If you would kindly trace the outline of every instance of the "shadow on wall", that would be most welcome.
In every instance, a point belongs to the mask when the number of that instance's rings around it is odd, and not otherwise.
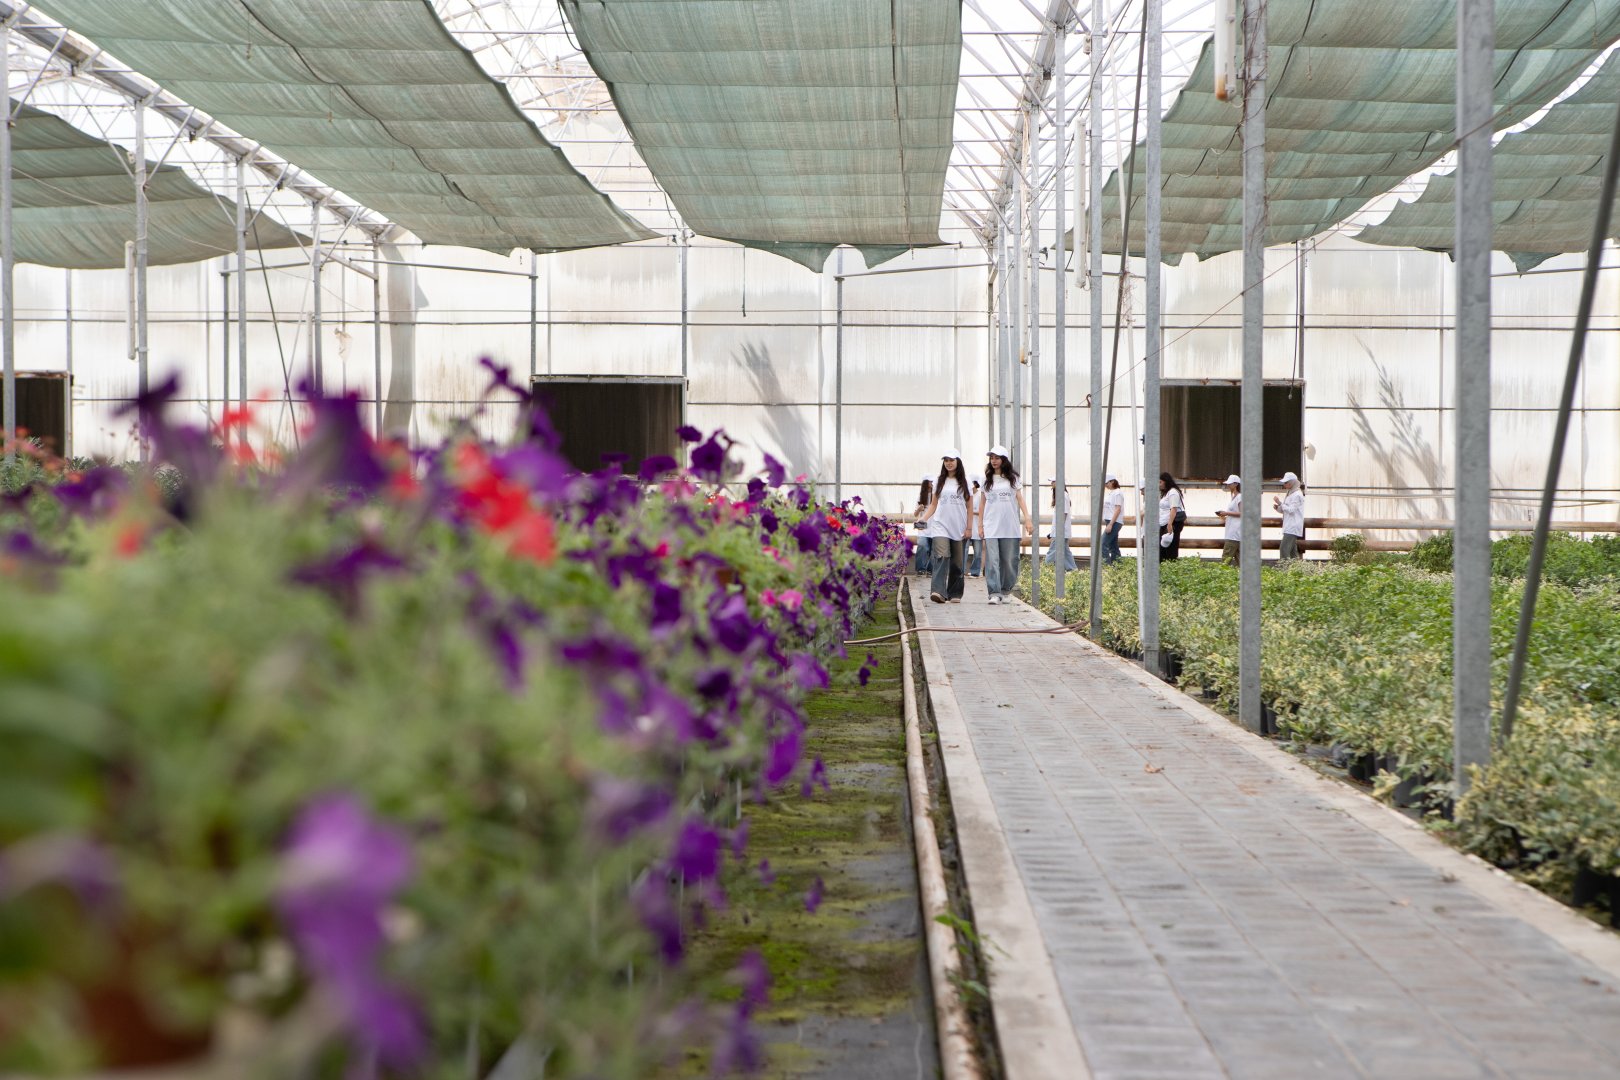
[[[1372,457],[1388,486],[1395,491],[1415,488],[1437,490],[1446,487],[1437,451],[1415,423],[1415,410],[1408,405],[1387,368],[1377,363],[1367,346],[1362,344],[1378,376],[1378,410],[1388,414],[1392,428],[1388,444],[1375,430],[1369,416],[1369,410],[1352,392],[1346,399],[1354,414],[1355,439]],[[1409,496],[1405,499],[1408,516],[1415,519],[1427,517],[1444,518],[1449,514],[1448,500],[1437,494],[1430,496]],[[1376,517],[1386,517],[1394,507],[1380,500],[1370,511]],[[1355,515],[1369,513],[1357,500],[1348,500]]]
[[[765,403],[763,428],[766,435],[775,441],[791,475],[802,473],[816,474],[817,470],[813,465],[819,458],[815,434],[799,410],[790,405],[768,349],[761,345],[751,343],[743,345],[736,358],[757,392],[757,400]]]

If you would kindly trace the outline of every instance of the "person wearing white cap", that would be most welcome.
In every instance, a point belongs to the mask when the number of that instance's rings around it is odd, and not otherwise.
[[[1242,497],[1240,477],[1232,473],[1223,483],[1223,488],[1231,493],[1231,499],[1226,510],[1216,510],[1216,516],[1224,521],[1224,538],[1222,556],[1224,562],[1234,565],[1239,564],[1242,535],[1241,512]]]
[[[1116,474],[1106,474],[1101,511],[1102,515],[1102,558],[1105,565],[1119,561],[1122,557],[1119,544],[1124,508],[1124,498]]]
[[[1051,488],[1055,527],[1053,532],[1049,537],[1050,543],[1043,559],[1046,564],[1055,566],[1060,556],[1064,559],[1064,568],[1071,571],[1078,568],[1070,547],[1071,519],[1070,501],[1066,488],[1063,492],[1058,490],[1056,477],[1048,477],[1047,481]]]
[[[1029,512],[1018,484],[1018,476],[1005,445],[991,447],[979,504],[985,540],[985,570],[990,604],[1004,603],[1014,590],[1019,576],[1020,541],[1034,535]]]
[[[958,450],[952,448],[942,455],[941,469],[935,484],[934,495],[922,518],[927,524],[926,537],[932,548],[931,600],[936,603],[960,602],[965,590],[964,573],[964,541],[971,532],[974,513],[965,469]]]
[[[975,515],[974,526],[965,542],[967,562],[967,577],[980,577],[983,572],[984,543],[982,516]],[[982,485],[976,478],[972,483],[971,504],[977,506]]]
[[[933,500],[934,484],[934,477],[932,473],[923,475],[914,514],[914,528],[920,532],[925,532],[926,527],[924,515]],[[932,570],[931,544],[925,537],[919,537],[915,560],[915,570],[920,575],[930,575]]]
[[[1304,487],[1295,473],[1290,470],[1281,477],[1285,492],[1283,496],[1273,498],[1273,505],[1282,515],[1282,535],[1279,554],[1280,560],[1295,560],[1301,558],[1300,543],[1304,535]]]

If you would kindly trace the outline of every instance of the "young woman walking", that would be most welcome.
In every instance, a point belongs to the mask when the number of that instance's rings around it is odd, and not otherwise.
[[[1020,541],[1034,535],[1031,518],[1018,482],[1018,474],[1011,461],[1006,446],[998,445],[991,449],[979,503],[985,541],[985,568],[990,604],[1004,603],[1014,590],[1019,576]]]
[[[934,488],[934,496],[923,515],[927,525],[926,537],[932,549],[933,566],[930,597],[934,603],[960,602],[964,592],[964,541],[972,532],[973,510],[966,474],[958,451],[952,449],[943,454],[941,469]]]
[[[982,517],[976,516],[972,533],[966,540],[967,566],[967,576],[976,577],[982,574],[984,546]],[[977,506],[981,489],[981,483],[975,479],[972,483],[972,490],[970,498],[970,505]]]
[[[1281,478],[1286,492],[1283,496],[1273,498],[1273,507],[1280,512],[1282,519],[1282,534],[1279,556],[1281,560],[1296,560],[1301,558],[1300,543],[1304,535],[1304,487],[1295,473],[1290,470]]]
[[[1161,472],[1159,480],[1159,537],[1161,561],[1179,559],[1179,545],[1186,518],[1185,502],[1182,490],[1169,472]]]
[[[1070,548],[1071,518],[1070,500],[1067,490],[1059,491],[1055,477],[1049,477],[1054,519],[1054,529],[1049,538],[1049,545],[1043,559],[1044,564],[1055,566],[1061,557],[1065,570],[1072,571],[1077,569],[1077,563]]]
[[[1242,505],[1241,478],[1231,473],[1223,484],[1223,488],[1232,496],[1226,509],[1216,511],[1216,516],[1223,521],[1223,546],[1222,561],[1231,565],[1239,565],[1241,558],[1242,524]]]
[[[1105,565],[1119,561],[1122,557],[1119,544],[1124,508],[1124,496],[1115,474],[1107,473],[1105,483],[1105,491],[1102,502],[1102,558]]]
[[[920,534],[925,531],[924,514],[932,503],[934,490],[933,475],[923,476],[914,513],[914,526]],[[915,569],[920,576],[930,574],[932,570],[931,545],[924,534],[918,538],[915,562]]]

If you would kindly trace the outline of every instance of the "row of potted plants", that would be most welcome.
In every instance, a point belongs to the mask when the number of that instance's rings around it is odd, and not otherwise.
[[[498,446],[465,431],[426,452],[375,441],[362,427],[356,400],[315,396],[297,445],[274,454],[247,450],[254,414],[233,411],[211,432],[167,416],[168,385],[137,402],[138,421],[165,473],[40,461],[15,471],[0,514],[0,800],[0,1072],[50,1076],[185,1063],[220,1076],[351,1075],[640,1077],[699,1041],[721,1071],[758,1063],[748,1020],[769,990],[762,961],[746,955],[719,995],[680,964],[686,934],[725,899],[718,884],[723,860],[747,861],[748,807],[761,799],[808,796],[825,778],[819,762],[803,759],[803,697],[829,680],[822,663],[901,569],[905,536],[856,505],[830,506],[768,458],[762,475],[737,477],[726,436],[682,429],[688,456],[581,475],[564,465],[543,412],[491,364],[492,391],[525,399],[520,435]]]

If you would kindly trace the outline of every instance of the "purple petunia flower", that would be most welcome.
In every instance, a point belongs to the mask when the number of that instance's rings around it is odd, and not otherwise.
[[[410,849],[402,833],[373,818],[353,795],[336,795],[320,798],[306,806],[295,822],[283,852],[278,908],[299,954],[315,976],[344,1007],[348,1024],[363,1053],[374,1053],[390,1068],[406,1068],[426,1050],[426,1033],[414,1006],[385,982],[378,968],[384,944],[382,911],[413,873]]]
[[[807,912],[813,914],[817,911],[822,902],[823,896],[823,882],[821,877],[817,876],[804,897],[804,905]]]
[[[786,481],[786,471],[784,466],[767,452],[764,456],[764,464],[766,475],[766,482],[773,488],[780,488]]]
[[[404,560],[367,537],[347,550],[295,569],[290,574],[293,581],[323,589],[335,598],[351,617],[358,609],[361,586],[365,578],[373,572],[397,571],[405,566]]]
[[[587,816],[595,830],[620,844],[633,833],[664,820],[672,807],[673,797],[668,791],[637,781],[604,774],[592,780]]]
[[[697,818],[689,818],[683,825],[677,837],[670,861],[672,871],[679,874],[687,881],[705,881],[718,875],[723,841],[721,835],[704,821]]]
[[[684,952],[681,920],[668,883],[660,873],[647,875],[635,888],[632,894],[632,904],[643,926],[654,938],[666,963],[673,965],[679,962]]]
[[[730,693],[733,687],[733,679],[730,671],[724,668],[716,668],[698,675],[694,687],[700,695],[709,700],[719,699]]]
[[[815,515],[802,519],[792,527],[791,532],[801,551],[807,553],[814,553],[820,549],[822,538],[822,528]]]
[[[799,761],[802,749],[802,726],[796,723],[785,734],[773,741],[770,746],[764,771],[764,780],[771,785],[781,784],[792,773]]]
[[[736,861],[740,862],[744,859],[750,830],[750,820],[745,817],[740,819],[737,825],[732,831],[728,846],[733,857]]]
[[[688,425],[683,425],[677,428],[677,435],[683,442],[694,443],[701,441],[703,437],[702,433],[695,427]]]
[[[714,435],[694,448],[691,453],[691,470],[698,478],[712,482],[717,482],[723,479],[726,460],[726,451]]]
[[[638,478],[644,482],[651,482],[663,475],[675,471],[678,467],[678,463],[675,458],[665,455],[654,455],[643,460],[638,473]]]
[[[759,516],[759,521],[762,527],[767,534],[774,533],[779,526],[779,520],[773,512],[768,510],[762,510]]]
[[[679,589],[661,582],[655,582],[652,586],[652,598],[650,625],[653,630],[659,630],[672,625],[680,619],[682,612],[682,597]]]
[[[877,549],[877,543],[869,531],[863,531],[855,536],[851,543],[851,548],[855,553],[864,557],[869,557],[875,554]]]
[[[768,859],[761,859],[756,868],[761,884],[767,887],[775,883],[776,876],[771,867]]]
[[[78,480],[60,484],[52,489],[52,493],[63,506],[71,512],[82,515],[88,515],[105,511],[113,500],[114,496],[126,487],[126,478],[122,470],[109,466],[100,466],[84,472]]]
[[[827,670],[814,658],[804,654],[794,656],[790,662],[790,670],[795,684],[804,689],[826,689],[830,683]]]
[[[739,654],[746,650],[759,633],[759,625],[748,616],[748,604],[741,595],[717,596],[721,603],[711,612],[710,625],[717,642],[728,651]]]

